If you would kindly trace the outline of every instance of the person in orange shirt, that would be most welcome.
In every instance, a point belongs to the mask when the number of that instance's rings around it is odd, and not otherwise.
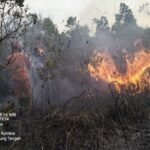
[[[14,92],[16,97],[19,101],[19,104],[22,105],[29,105],[26,107],[32,107],[32,100],[31,102],[32,97],[31,90],[32,92],[31,85],[29,75],[30,63],[28,58],[25,54],[21,52],[22,50],[22,43],[21,45],[20,41],[14,40],[12,43],[12,52],[8,57],[8,67],[10,74],[10,78],[13,84]],[[23,102],[24,100],[25,102],[25,103]],[[25,104],[22,104],[23,103]]]

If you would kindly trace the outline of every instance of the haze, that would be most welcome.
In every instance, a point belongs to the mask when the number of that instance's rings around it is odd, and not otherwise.
[[[119,11],[119,6],[120,2],[123,2],[127,4],[132,10],[137,20],[137,23],[141,26],[145,27],[150,26],[150,20],[149,22],[150,16],[149,12],[150,8],[150,5],[147,0],[112,0],[114,1],[106,0],[56,0],[32,0],[32,4],[30,0],[26,0],[26,4],[28,5],[32,12],[37,12],[35,13],[40,14],[44,17],[50,17],[56,25],[57,25],[58,29],[62,31],[65,27],[66,21],[69,16],[76,16],[82,25],[88,24],[91,29],[93,25],[92,19],[95,18],[99,18],[102,16],[107,16],[108,20],[111,25],[113,23],[115,19],[115,15],[113,15]],[[142,6],[147,3],[148,3],[148,5],[144,7],[141,11],[139,11]]]

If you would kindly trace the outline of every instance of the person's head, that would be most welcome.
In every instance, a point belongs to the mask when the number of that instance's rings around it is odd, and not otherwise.
[[[21,51],[23,47],[21,41],[19,40],[13,39],[15,40],[12,40],[11,46],[13,51],[21,52]]]
[[[38,56],[43,56],[44,54],[44,50],[41,48],[38,47],[34,49],[34,53]]]

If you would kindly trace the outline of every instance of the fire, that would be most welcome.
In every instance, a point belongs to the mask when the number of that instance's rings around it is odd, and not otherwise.
[[[125,73],[121,73],[119,72],[111,54],[110,53],[106,51],[102,52],[94,52],[93,56],[90,63],[88,65],[88,70],[90,74],[94,79],[99,80],[103,80],[108,83],[113,85],[117,92],[121,93],[123,90],[128,91],[132,91],[132,93],[140,93],[144,91],[146,89],[150,90],[150,74],[148,71],[149,68],[150,70],[150,53],[144,51],[146,50],[142,49],[134,53],[132,57],[129,57],[129,53],[126,53],[126,55],[124,57],[126,64],[126,71]]]

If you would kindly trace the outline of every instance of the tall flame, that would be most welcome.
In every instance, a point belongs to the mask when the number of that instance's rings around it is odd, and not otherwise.
[[[103,80],[110,84],[113,84],[116,90],[120,93],[123,89],[126,90],[130,90],[139,93],[143,92],[146,88],[150,89],[150,74],[148,71],[149,68],[150,70],[150,53],[145,52],[145,50],[143,49],[137,52],[136,51],[132,57],[129,57],[129,53],[126,53],[125,58],[124,56],[126,63],[126,72],[124,73],[120,73],[118,70],[111,54],[108,52],[107,51],[94,53],[93,57],[92,57],[91,61],[88,65],[88,70],[91,76],[97,80]]]

